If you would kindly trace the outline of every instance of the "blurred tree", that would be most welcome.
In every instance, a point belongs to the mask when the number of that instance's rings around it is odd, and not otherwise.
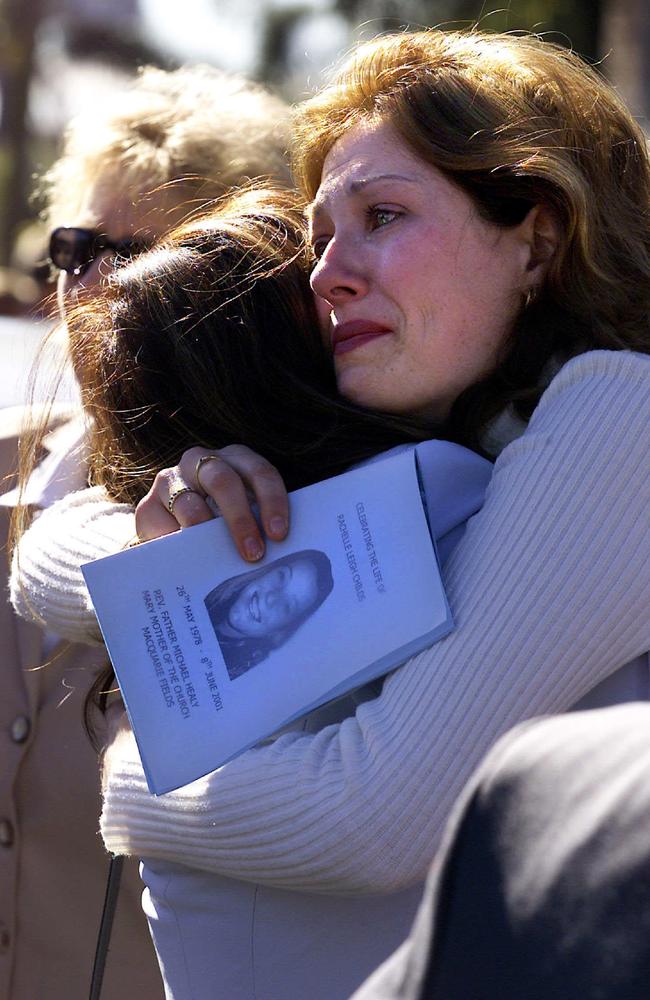
[[[27,202],[31,171],[27,122],[27,110],[30,82],[34,65],[35,40],[37,28],[45,11],[46,0],[2,0],[0,7],[0,84],[2,95],[2,114],[0,122],[0,266],[6,266],[9,260],[13,238],[18,224],[28,216]]]
[[[599,59],[599,38],[603,4],[607,0],[510,0],[503,9],[489,13],[493,8],[486,3],[479,4],[474,0],[463,0],[456,5],[462,9],[460,16],[478,20],[485,29],[502,31],[519,30],[535,31],[555,42],[570,47],[591,61]]]
[[[602,0],[507,0],[503,4],[489,3],[484,0],[334,0],[335,7],[350,21],[357,24],[366,24],[373,34],[383,30],[390,30],[405,24],[412,26],[455,24],[465,27],[476,24],[489,31],[531,30],[550,35],[553,40],[572,47],[588,58],[595,60],[598,56],[598,42]]]
[[[263,14],[259,51],[255,76],[271,87],[283,91],[284,83],[289,76],[289,54],[292,35],[302,21],[311,16],[313,9],[309,4],[305,4],[282,7],[267,6]]]
[[[593,62],[600,57],[599,45],[602,11],[608,0],[508,0],[500,7],[485,0],[330,0],[332,9],[349,25],[349,39],[368,37],[404,26],[413,27],[443,25],[468,27],[476,24],[488,31],[535,31],[560,44],[570,46]],[[306,0],[302,3],[293,0],[271,3],[267,1],[260,9],[262,31],[257,76],[264,81],[280,88],[290,76],[290,58],[292,39],[308,19],[317,17],[324,8]],[[630,0],[632,5],[644,6],[648,0]],[[629,0],[609,0],[624,6]]]
[[[603,69],[616,85],[623,99],[627,102],[646,130],[650,130],[650,10],[646,0],[609,0],[605,5],[602,24],[601,49],[604,56]]]
[[[178,67],[179,61],[169,53],[165,53],[142,38],[138,33],[133,31],[117,30],[107,24],[91,23],[71,23],[66,26],[66,51],[72,60],[89,60],[107,63],[113,67],[133,72],[139,65],[155,65],[165,69],[172,69]]]

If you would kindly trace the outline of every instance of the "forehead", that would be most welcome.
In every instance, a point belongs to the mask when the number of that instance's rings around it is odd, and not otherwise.
[[[325,211],[332,202],[339,198],[357,195],[371,184],[392,180],[412,184],[425,184],[436,170],[415,154],[393,126],[386,122],[360,123],[352,128],[334,144],[324,161],[320,185],[310,211],[313,216]]]

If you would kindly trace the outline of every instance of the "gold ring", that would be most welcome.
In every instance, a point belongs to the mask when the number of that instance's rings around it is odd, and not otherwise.
[[[185,485],[177,487],[169,495],[167,506],[170,513],[173,515],[174,511],[173,510],[175,502],[182,494],[191,493],[198,495],[196,491],[192,487]]]
[[[204,489],[200,481],[200,470],[203,465],[204,464],[212,460],[223,461],[219,455],[213,454],[207,454],[200,457],[197,462],[195,468],[195,478],[198,485],[202,490]]]

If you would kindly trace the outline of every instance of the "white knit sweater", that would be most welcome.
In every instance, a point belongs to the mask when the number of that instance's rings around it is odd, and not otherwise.
[[[650,649],[650,357],[599,350],[572,360],[559,372],[544,395],[525,433],[501,452],[482,510],[470,522],[465,535],[446,566],[447,593],[458,627],[453,634],[411,660],[389,677],[379,698],[359,707],[355,716],[313,735],[291,734],[246,753],[214,773],[178,791],[156,798],[149,794],[133,738],[125,737],[113,748],[102,822],[104,841],[113,852],[167,860],[267,885],[327,893],[388,892],[423,878],[456,795],[482,756],[499,735],[525,717],[565,710],[614,670]],[[53,629],[70,634],[73,620],[86,635],[92,615],[74,563],[114,550],[134,532],[130,513],[84,494],[44,513],[20,545],[22,578],[27,595]]]

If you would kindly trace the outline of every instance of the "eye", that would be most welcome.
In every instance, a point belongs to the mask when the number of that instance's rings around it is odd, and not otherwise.
[[[286,566],[275,567],[272,573],[269,574],[268,578],[271,588],[278,590],[283,590],[291,579],[291,574],[290,567]]]
[[[369,206],[366,210],[366,216],[370,225],[371,230],[382,228],[397,219],[402,213],[394,209],[377,206]]]

